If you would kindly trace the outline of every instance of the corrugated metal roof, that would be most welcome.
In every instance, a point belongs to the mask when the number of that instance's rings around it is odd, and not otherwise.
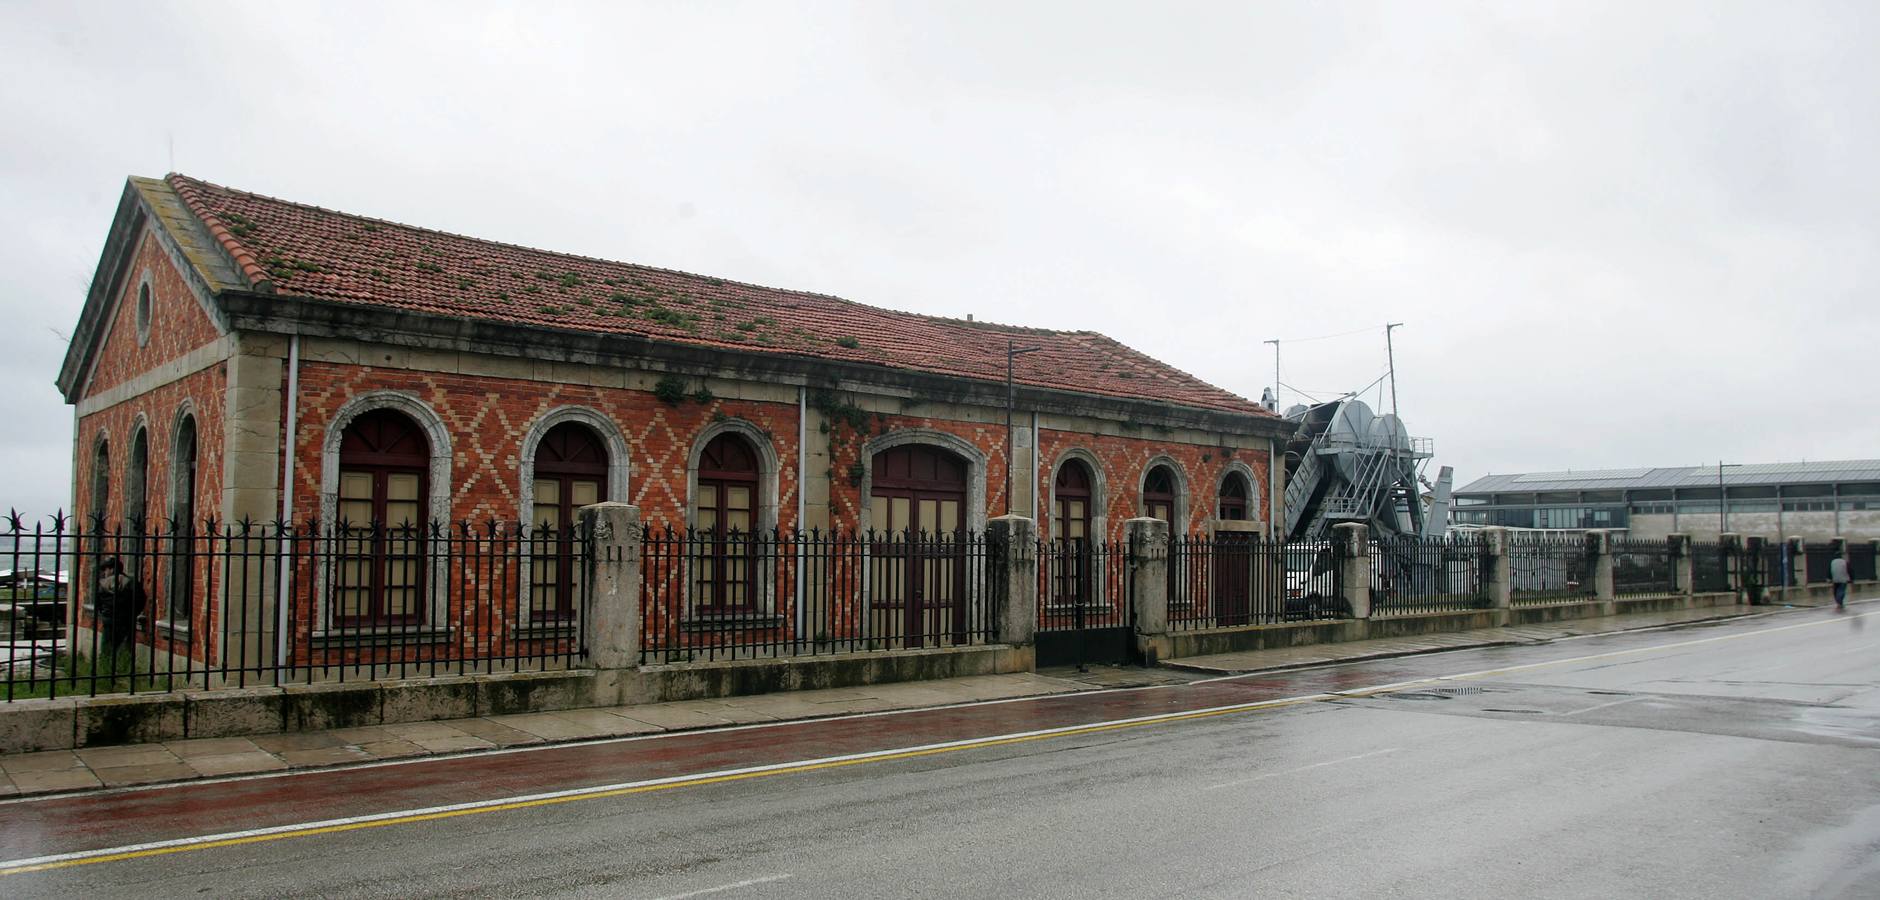
[[[1716,486],[1719,471],[1713,466],[1702,466],[1591,470],[1493,475],[1484,476],[1455,491],[1457,495],[1492,493],[1637,489]],[[1769,486],[1847,482],[1880,482],[1880,459],[1728,465],[1723,470],[1723,482],[1729,486]]]

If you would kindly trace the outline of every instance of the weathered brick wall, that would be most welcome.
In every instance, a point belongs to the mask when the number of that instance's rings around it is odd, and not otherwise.
[[[81,394],[90,397],[184,355],[216,339],[220,334],[154,234],[145,232],[116,303],[109,333],[103,339],[94,369]],[[135,302],[146,272],[152,291],[152,312],[148,341],[139,346]]]
[[[1246,464],[1254,472],[1250,487],[1261,519],[1269,508],[1268,486],[1268,452],[1178,442],[1154,436],[1130,437],[1086,434],[1041,428],[1039,448],[1039,482],[1037,487],[1041,510],[1047,510],[1055,471],[1053,466],[1063,452],[1075,448],[1090,452],[1098,460],[1106,492],[1102,498],[1107,540],[1121,540],[1124,520],[1140,515],[1140,486],[1151,461],[1164,455],[1178,464],[1187,481],[1185,520],[1172,530],[1176,534],[1195,534],[1202,531],[1217,509],[1220,484],[1234,461]],[[1038,522],[1041,535],[1051,538],[1048,513]]]
[[[720,417],[742,418],[768,433],[779,464],[779,527],[794,528],[797,478],[797,407],[793,404],[716,398],[704,405],[689,399],[671,406],[645,391],[303,361],[300,373],[300,404],[296,440],[295,519],[303,520],[318,516],[322,454],[330,424],[346,401],[372,390],[394,390],[412,394],[431,406],[443,419],[453,441],[451,519],[515,521],[522,509],[519,480],[523,439],[534,422],[556,407],[574,405],[593,409],[612,421],[627,441],[630,456],[629,501],[641,506],[646,522],[683,525],[688,457],[696,436]]]
[[[79,419],[75,526],[89,532],[94,526],[94,516],[101,516],[107,531],[125,536],[106,541],[97,552],[129,557],[139,554],[139,545],[126,534],[123,523],[133,433],[141,416],[147,432],[147,463],[145,477],[146,533],[168,534],[172,521],[174,440],[179,411],[187,402],[195,419],[197,450],[195,502],[198,536],[192,543],[199,550],[209,547],[203,522],[217,513],[222,485],[223,410],[226,395],[224,366],[218,364]],[[197,659],[208,659],[219,623],[207,598],[215,595],[215,566],[205,563],[195,566],[191,629],[200,636],[187,654]],[[153,621],[169,619],[169,545],[151,541],[142,546],[146,562],[142,576],[150,599],[149,613]],[[108,436],[107,502],[101,509],[92,495],[97,445],[101,436]],[[77,595],[88,602],[95,592],[93,573],[96,561],[89,541],[83,543],[88,555],[73,574]],[[160,636],[155,636],[156,645],[183,653]],[[81,627],[91,627],[88,616],[81,611]]]

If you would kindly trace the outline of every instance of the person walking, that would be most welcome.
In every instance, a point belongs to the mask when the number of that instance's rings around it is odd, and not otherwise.
[[[1844,611],[1850,581],[1848,565],[1844,555],[1838,555],[1830,559],[1829,566],[1830,581],[1833,585],[1833,592],[1837,610]]]

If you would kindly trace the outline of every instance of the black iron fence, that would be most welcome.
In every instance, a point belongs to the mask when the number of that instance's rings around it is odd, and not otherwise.
[[[1724,546],[1719,542],[1691,541],[1693,590],[1701,593],[1730,591],[1735,589],[1728,568],[1729,561]]]
[[[1490,605],[1485,574],[1487,563],[1485,540],[1478,535],[1459,535],[1449,539],[1401,536],[1373,542],[1371,548],[1372,571],[1371,602],[1373,615],[1451,611],[1484,608]]]
[[[1514,534],[1509,542],[1507,552],[1509,558],[1511,604],[1522,605],[1582,600],[1596,594],[1593,572],[1583,535]]]
[[[1870,581],[1876,579],[1876,552],[1872,543],[1850,543],[1845,550],[1850,579],[1854,581]]]
[[[641,657],[643,664],[824,655],[839,653],[962,646],[989,643],[996,630],[994,598],[988,581],[988,541],[980,532],[773,532],[757,534],[703,530],[646,529],[642,534]]]
[[[1329,543],[1282,543],[1263,540],[1251,533],[1222,532],[1210,535],[1172,537],[1169,556],[1170,578],[1168,621],[1170,630],[1179,631],[1348,617],[1350,612],[1338,585],[1338,568]]]
[[[1799,561],[1798,567],[1804,575],[1807,583],[1822,583],[1830,580],[1830,563],[1836,554],[1833,545],[1826,543],[1809,543],[1804,546],[1803,559]]]
[[[1614,587],[1615,597],[1626,598],[1674,594],[1681,590],[1677,577],[1676,560],[1668,540],[1655,540],[1613,537],[1609,546],[1613,557]]]
[[[11,573],[33,572],[40,587],[5,589],[0,699],[148,692],[566,668],[584,658],[586,542],[571,531],[498,523],[416,526],[225,523],[90,523],[81,530],[63,515],[29,524],[14,514],[0,531],[0,560]]]
[[[1050,632],[1122,627],[1128,625],[1131,608],[1130,557],[1126,541],[1072,540],[1042,540],[1037,544],[1038,574],[1038,630]]]

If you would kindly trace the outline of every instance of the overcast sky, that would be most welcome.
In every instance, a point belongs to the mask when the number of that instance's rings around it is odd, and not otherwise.
[[[1385,372],[1384,322],[1394,320],[1402,414],[1464,482],[1488,472],[1880,456],[1873,353],[1880,332],[1880,4],[1850,3],[1169,4],[1032,3],[357,5],[0,3],[0,310],[0,506],[42,512],[68,503],[72,416],[52,385],[126,177],[177,171],[243,189],[476,236],[836,295],[910,311],[1103,332],[1250,398],[1273,380],[1270,340],[1363,333],[1283,346],[1284,382],[1324,396],[1367,386]]]

